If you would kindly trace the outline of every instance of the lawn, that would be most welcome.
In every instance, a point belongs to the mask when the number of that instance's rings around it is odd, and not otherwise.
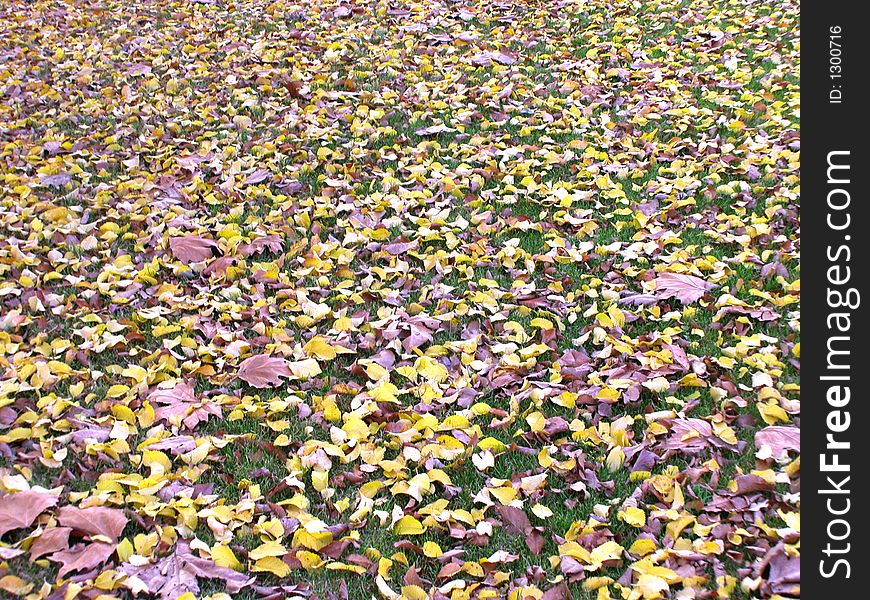
[[[457,1],[8,0],[0,10],[0,597],[47,598],[231,598],[600,600],[783,599],[800,596],[800,131],[798,3],[791,1]]]

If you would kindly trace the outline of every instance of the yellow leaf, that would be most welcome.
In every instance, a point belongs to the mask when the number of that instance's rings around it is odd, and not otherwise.
[[[390,559],[385,557],[380,557],[378,560],[378,575],[386,580],[390,580],[391,578],[389,572],[394,562]]]
[[[506,451],[506,446],[499,440],[492,437],[488,437],[483,439],[478,442],[477,447],[482,450],[489,450],[494,453],[500,453]]]
[[[663,593],[670,589],[666,581],[660,577],[645,573],[640,575],[639,579],[635,585],[636,589],[641,592],[645,600],[655,600],[663,597]]]
[[[621,468],[626,457],[624,452],[621,447],[617,446],[610,451],[606,459],[606,464],[609,470],[613,472]]]
[[[131,365],[121,371],[122,376],[130,378],[134,380],[137,384],[142,382],[146,379],[148,375],[148,371],[140,366],[136,365]]]
[[[329,475],[327,471],[319,470],[314,470],[311,475],[312,482],[313,486],[316,491],[321,492],[328,487],[328,481]]]
[[[376,363],[371,363],[365,366],[365,370],[368,377],[373,381],[379,381],[388,377],[389,375],[389,371],[380,365]]]
[[[147,400],[142,403],[142,407],[138,411],[137,418],[141,427],[149,427],[153,424],[156,417],[155,411],[151,403]]]
[[[427,528],[422,523],[412,516],[408,515],[405,515],[394,524],[394,533],[397,535],[419,535],[425,532]]]
[[[621,557],[623,550],[622,546],[612,541],[608,541],[594,549],[590,554],[591,563],[596,569],[600,567],[603,562],[619,559]]]
[[[111,386],[106,392],[106,397],[111,398],[117,398],[126,394],[130,389],[129,387],[121,384],[117,384]]]
[[[646,524],[646,514],[642,509],[635,507],[626,507],[626,510],[618,512],[618,518],[633,527],[640,528]]]
[[[548,330],[553,329],[554,326],[552,322],[546,319],[542,318],[533,318],[530,323],[531,326],[539,328],[543,330]]]
[[[230,548],[226,545],[216,544],[211,550],[211,556],[213,561],[219,566],[239,571],[242,569],[242,565],[238,560]]]
[[[112,413],[116,418],[124,421],[131,425],[134,425],[136,420],[135,414],[133,412],[130,408],[123,404],[116,404],[112,406]]]
[[[308,379],[319,375],[322,371],[319,365],[315,359],[311,358],[298,361],[288,361],[287,365],[294,377],[301,379]]]
[[[347,434],[349,438],[359,441],[367,439],[369,436],[369,426],[361,419],[355,415],[345,415],[346,421],[342,428]]]
[[[530,414],[526,417],[526,421],[531,428],[532,432],[538,433],[544,431],[546,424],[546,419],[542,413],[536,411]]]
[[[316,336],[304,345],[303,349],[309,356],[323,360],[333,360],[336,356],[336,350],[329,344],[327,340],[320,336]]]
[[[695,517],[690,515],[683,515],[671,522],[666,527],[666,532],[670,538],[676,540],[684,529],[695,520]]]
[[[441,556],[443,552],[440,546],[436,543],[431,541],[426,541],[423,546],[423,554],[429,558],[437,558]]]
[[[161,337],[173,333],[180,331],[182,329],[177,325],[170,325],[166,326],[156,326],[152,328],[152,334],[156,337]]]
[[[165,453],[159,451],[145,450],[142,454],[142,462],[143,466],[150,468],[152,477],[156,475],[160,475],[168,473],[172,470],[172,463]]]
[[[462,429],[471,426],[468,420],[465,416],[457,414],[453,414],[444,419],[441,423],[439,430],[443,430]]]
[[[559,556],[569,556],[579,561],[587,564],[591,562],[591,557],[589,551],[587,550],[575,541],[568,541],[559,546]]]
[[[364,567],[357,565],[350,565],[337,561],[326,563],[325,568],[329,570],[336,570],[349,571],[361,576],[363,574],[367,571]]]
[[[466,561],[462,566],[462,571],[466,573],[472,577],[484,577],[485,573],[482,566],[478,562],[470,561]]]
[[[298,550],[295,555],[302,565],[307,571],[312,571],[318,569],[326,562],[313,552],[302,550]]]
[[[656,550],[656,545],[654,541],[647,538],[640,538],[635,541],[628,550],[630,553],[641,556],[645,556]]]
[[[397,403],[396,395],[399,391],[397,387],[388,381],[382,381],[376,387],[369,391],[369,395],[378,402]]]
[[[538,517],[542,519],[546,519],[553,516],[553,511],[546,506],[539,503],[531,507],[532,512]]]
[[[360,489],[360,495],[371,500],[378,492],[383,487],[383,483],[379,481],[372,481],[364,484]]]
[[[779,405],[772,403],[761,403],[756,406],[763,420],[769,425],[773,425],[780,421],[785,422],[790,422],[790,419],[787,413]]]
[[[332,423],[337,423],[341,418],[341,412],[335,401],[330,398],[326,398],[323,403],[323,413],[324,419]]]
[[[406,585],[401,588],[401,598],[408,600],[427,600],[428,596],[426,592],[420,587],[415,585]]]
[[[600,390],[596,396],[597,399],[608,401],[615,401],[619,399],[621,394],[619,390],[614,389],[607,387],[605,387]]]
[[[122,562],[126,562],[134,553],[134,549],[133,545],[128,538],[124,538],[118,545],[116,549],[116,552],[119,558]]]
[[[252,571],[257,572],[266,572],[271,573],[280,578],[286,577],[291,571],[290,567],[282,560],[274,556],[267,556],[256,561],[252,567]]]
[[[254,549],[249,554],[249,558],[256,561],[266,557],[274,557],[283,556],[288,553],[286,549],[283,545],[276,541],[268,541]]]
[[[611,577],[599,576],[595,577],[588,577],[583,582],[583,588],[586,590],[607,590],[606,585],[607,586],[615,582]]]
[[[517,490],[511,486],[501,486],[503,487],[492,488],[488,488],[489,494],[497,499],[501,504],[506,505],[510,504],[517,496]]]
[[[327,531],[309,531],[303,528],[298,528],[293,536],[293,546],[302,546],[316,552],[329,545],[333,540],[333,536],[331,532]]]
[[[439,383],[446,379],[448,372],[447,368],[435,360],[427,356],[420,356],[415,362],[414,367],[417,373],[428,379],[433,380]]]

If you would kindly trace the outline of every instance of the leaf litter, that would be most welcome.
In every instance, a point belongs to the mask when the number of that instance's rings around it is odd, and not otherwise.
[[[25,598],[494,598],[527,599],[786,598],[799,596],[800,537],[799,7],[794,2],[408,2],[219,0],[80,3],[6,1],[0,9],[0,302],[0,594]]]

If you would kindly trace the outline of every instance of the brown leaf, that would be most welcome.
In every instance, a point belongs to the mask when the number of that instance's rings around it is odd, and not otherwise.
[[[472,64],[479,66],[487,66],[494,62],[504,65],[511,65],[516,63],[518,59],[514,55],[501,52],[482,52],[472,57],[471,60]]]
[[[44,510],[57,504],[58,497],[48,493],[29,490],[0,497],[0,536],[14,529],[29,527]]]
[[[169,404],[179,402],[184,402],[191,403],[196,401],[193,388],[188,383],[180,382],[171,388],[156,388],[148,395],[148,400],[162,404]]]
[[[526,535],[525,540],[528,547],[531,553],[536,556],[540,554],[542,550],[546,540],[544,536],[538,528],[534,528]]]
[[[367,557],[363,555],[357,554],[351,554],[345,557],[346,562],[356,565],[361,566],[366,569],[372,568],[374,564],[372,560]]]
[[[271,172],[266,169],[258,169],[246,177],[246,179],[242,183],[243,186],[252,185],[263,182],[271,176]]]
[[[440,570],[436,576],[436,579],[443,579],[452,577],[461,571],[462,567],[459,563],[452,562],[451,563],[445,564]]]
[[[672,423],[670,437],[665,440],[664,445],[669,451],[679,451],[687,453],[693,453],[701,450],[709,446],[734,449],[734,444],[725,441],[715,435],[710,422],[697,418],[686,418],[682,419],[675,419]]]
[[[87,570],[98,566],[104,563],[111,555],[117,545],[103,542],[93,542],[85,544],[79,544],[73,548],[68,550],[56,552],[47,557],[54,562],[58,562],[63,565],[59,571],[57,576],[61,577],[70,572]]]
[[[654,281],[656,284],[656,295],[661,298],[665,298],[676,297],[682,304],[688,304],[696,301],[700,298],[709,290],[714,288],[715,286],[697,277],[689,275],[666,272],[659,275]]]
[[[734,482],[737,488],[735,492],[738,495],[747,494],[755,492],[767,491],[771,491],[775,488],[774,484],[770,483],[758,475],[748,474],[734,476]]]
[[[303,82],[296,80],[285,80],[282,82],[284,86],[288,91],[289,95],[294,98],[302,98],[303,96],[302,90],[303,86]]]
[[[29,594],[34,587],[34,583],[29,583],[22,579],[14,575],[5,575],[0,578],[0,590],[8,593],[12,596],[21,597]]]
[[[267,249],[272,252],[280,252],[282,249],[282,237],[275,235],[266,235],[252,241],[251,245],[253,249],[254,253],[259,253]]]
[[[220,418],[222,415],[220,406],[208,400],[199,400],[195,397],[193,388],[185,382],[179,382],[172,388],[157,388],[148,395],[149,400],[160,405],[155,410],[155,420],[160,421],[166,420],[171,423],[181,421],[186,428],[193,429],[199,423],[208,419],[210,414]]]
[[[494,508],[501,518],[506,524],[509,530],[519,535],[526,535],[532,530],[532,526],[525,512],[513,506],[498,505]]]
[[[769,564],[769,571],[767,575],[767,582],[773,592],[779,594],[793,595],[795,590],[800,588],[800,556],[793,557],[788,555],[780,544],[767,554],[761,565],[762,573]]]
[[[58,513],[58,520],[63,525],[90,535],[102,535],[116,542],[126,525],[129,521],[122,510],[105,507],[96,507],[80,508],[72,506],[63,506]]]
[[[196,556],[190,550],[189,544],[185,541],[179,541],[174,552],[162,558],[155,563],[139,566],[124,564],[118,570],[130,576],[135,576],[142,580],[150,594],[157,595],[163,600],[173,600],[188,592],[195,596],[199,595],[198,577],[224,580],[227,594],[235,594],[251,583],[253,579],[231,569],[216,565],[213,561]]]
[[[217,249],[217,243],[213,240],[199,236],[170,237],[169,243],[172,254],[178,259],[186,263],[201,262],[213,256],[213,249]]]
[[[584,570],[583,564],[571,557],[566,555],[561,557],[559,566],[562,573],[568,577],[570,581],[574,581],[578,578],[583,576]]]
[[[779,459],[788,458],[788,451],[800,451],[800,429],[796,427],[776,426],[771,426],[759,431],[755,435],[755,445],[757,449],[762,449],[763,446],[767,446],[771,449],[772,457]]]
[[[423,588],[427,587],[426,583],[420,576],[418,567],[411,566],[407,571],[403,579],[406,585],[415,585]]]
[[[58,187],[62,187],[71,182],[72,180],[71,176],[66,173],[59,173],[57,174],[44,176],[40,178],[40,182],[44,185],[49,185]]]
[[[30,546],[30,561],[32,562],[38,558],[49,553],[58,551],[69,548],[68,538],[72,529],[68,527],[55,527],[44,530]]]
[[[239,365],[238,376],[245,381],[254,387],[259,388],[275,387],[281,385],[281,377],[292,377],[293,375],[286,361],[282,358],[273,357],[266,355],[256,355],[245,360]]]

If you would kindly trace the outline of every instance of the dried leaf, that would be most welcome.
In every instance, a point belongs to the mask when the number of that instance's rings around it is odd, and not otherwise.
[[[58,503],[57,496],[45,492],[29,491],[23,491],[0,496],[0,537],[12,530],[29,527],[42,512]]]
[[[694,302],[701,298],[704,294],[715,286],[697,277],[683,274],[665,272],[655,279],[657,296],[661,298],[667,298],[674,297],[684,304],[689,304]]]
[[[174,256],[183,262],[189,263],[200,262],[213,257],[217,247],[217,243],[213,240],[198,236],[185,236],[183,237],[174,237],[169,239],[170,248]]]
[[[246,359],[239,364],[238,376],[252,386],[259,388],[276,387],[281,385],[281,377],[292,377],[294,375],[285,359],[281,358],[264,355],[256,355]]]

